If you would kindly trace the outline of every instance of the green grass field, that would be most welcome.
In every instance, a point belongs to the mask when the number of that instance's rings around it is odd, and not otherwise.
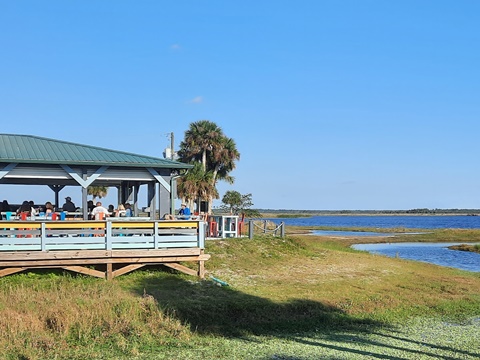
[[[206,264],[208,278],[203,281],[158,267],[132,273],[109,281],[74,275],[55,270],[22,273],[0,279],[0,359],[293,359],[477,359],[480,355],[480,274],[370,254],[348,248],[352,242],[365,242],[373,239],[335,239],[301,234],[284,237],[262,237],[208,241],[206,252],[213,256]],[[446,230],[408,236],[409,241],[446,241],[462,239],[468,242],[479,241],[480,230]],[[211,276],[229,285],[224,287]],[[398,241],[407,241],[401,235]]]

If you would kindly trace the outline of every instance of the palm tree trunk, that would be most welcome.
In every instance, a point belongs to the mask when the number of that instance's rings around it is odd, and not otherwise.
[[[202,154],[202,160],[203,170],[205,173],[206,169],[206,157],[207,153],[205,149]]]

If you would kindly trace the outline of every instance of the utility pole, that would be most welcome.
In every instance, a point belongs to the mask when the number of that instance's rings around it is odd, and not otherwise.
[[[171,147],[171,160],[174,160],[174,133],[172,132],[170,133]]]
[[[170,147],[166,147],[163,154],[165,159],[170,159],[172,162],[174,159],[174,132],[164,134],[167,138],[170,137]],[[175,176],[172,176],[170,182],[171,186],[170,193],[170,213],[173,215],[175,212],[175,206],[174,191],[173,187],[175,186]],[[161,192],[161,186],[158,182],[158,207],[159,211],[158,216],[159,220],[161,217],[160,209],[162,209],[161,204],[161,198],[160,194]]]

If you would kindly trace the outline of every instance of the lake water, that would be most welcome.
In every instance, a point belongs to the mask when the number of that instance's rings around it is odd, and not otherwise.
[[[355,236],[366,237],[379,236],[383,237],[387,236],[391,237],[395,235],[394,233],[371,232],[369,231],[352,231],[320,230],[313,230],[312,233],[313,235],[328,236],[337,236],[344,237]]]
[[[305,218],[278,218],[268,219],[278,224],[283,221],[286,225],[297,226],[323,226],[349,228],[378,228],[379,232],[322,231],[313,231],[313,233],[329,236],[386,236],[380,229],[391,228],[428,229],[445,229],[449,228],[468,229],[480,229],[480,216],[367,216],[335,216],[316,216]],[[432,263],[443,266],[452,267],[469,271],[480,272],[480,254],[471,252],[451,250],[447,247],[453,244],[441,243],[390,243],[388,244],[368,244],[354,245],[355,249],[363,250],[388,256]]]
[[[458,245],[461,243],[385,243],[383,244],[357,244],[352,246],[354,249],[367,251],[372,253],[385,255],[391,257],[395,257],[431,263],[443,266],[456,268],[469,271],[480,272],[480,255],[476,253],[463,251],[451,250],[447,246]]]
[[[325,216],[315,216],[303,218],[271,218],[267,219],[279,224],[282,220],[286,225],[297,226],[319,226],[342,227],[363,227],[386,228],[400,228],[423,229],[455,228],[468,229],[480,229],[480,216],[400,216],[353,216],[347,215],[343,216],[327,215]]]

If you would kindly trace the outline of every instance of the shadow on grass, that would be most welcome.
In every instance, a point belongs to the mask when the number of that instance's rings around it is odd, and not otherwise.
[[[295,299],[284,303],[274,302],[268,299],[244,293],[227,286],[219,286],[213,281],[205,281],[189,280],[184,277],[170,273],[160,272],[135,279],[133,290],[140,295],[153,296],[161,308],[170,315],[180,320],[198,334],[212,335],[256,341],[248,335],[268,336],[304,345],[318,351],[336,352],[340,356],[321,357],[331,359],[357,357],[397,360],[408,358],[429,357],[443,359],[453,359],[459,354],[468,358],[476,353],[437,344],[432,340],[419,342],[404,337],[386,323],[354,317],[335,307],[309,300]],[[300,360],[304,358],[278,353],[273,358],[280,359]]]
[[[393,337],[397,340],[401,340],[401,342],[392,343],[388,341],[382,341],[370,339],[362,336],[357,336],[350,334],[340,334],[334,333],[327,336],[322,336],[321,339],[314,339],[296,338],[290,339],[299,343],[311,346],[316,346],[342,352],[348,352],[352,354],[381,359],[399,360],[404,359],[408,356],[408,358],[412,359],[428,357],[437,359],[452,360],[458,359],[458,355],[466,359],[474,359],[479,355],[469,351],[456,349],[451,347],[441,346],[426,342],[418,342],[402,337]],[[361,344],[372,350],[353,349],[351,344]],[[399,356],[385,354],[381,349],[387,348],[393,352],[399,354]],[[415,349],[410,347],[408,343],[412,343],[422,346],[422,350]],[[381,337],[392,337],[387,334],[373,332]],[[438,350],[445,352],[442,354]]]
[[[134,286],[134,291],[141,295],[147,294],[153,296],[164,311],[180,320],[194,331],[200,334],[211,334],[232,337],[239,337],[250,334],[257,335],[277,336],[283,334],[299,333],[317,331],[329,331],[336,329],[363,331],[367,328],[385,327],[385,324],[369,320],[355,318],[336,308],[322,303],[309,300],[295,299],[285,303],[277,303],[267,299],[243,293],[231,287],[219,286],[210,280],[200,281],[189,281],[173,274],[159,272],[156,276],[142,277]]]

